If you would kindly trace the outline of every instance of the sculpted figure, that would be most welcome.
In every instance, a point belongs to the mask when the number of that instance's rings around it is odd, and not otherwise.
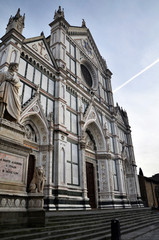
[[[17,76],[16,77],[16,73],[18,65],[17,63],[10,63],[8,70],[9,71],[4,72],[0,72],[0,118],[5,118],[11,121],[19,122],[20,115],[21,109],[21,105],[19,97],[19,89],[21,86],[20,82]]]
[[[45,182],[46,179],[44,175],[44,171],[43,167],[36,167],[33,178],[30,184],[29,188],[29,192],[35,193],[36,192],[43,193],[44,186]]]

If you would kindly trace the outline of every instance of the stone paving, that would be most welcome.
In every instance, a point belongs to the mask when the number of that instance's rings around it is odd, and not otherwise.
[[[135,238],[135,240],[150,240],[148,239],[153,240],[159,240],[159,229],[156,229],[156,230],[148,232],[148,233],[142,235],[142,236]]]
[[[159,222],[158,224],[152,225],[146,228],[142,228],[142,229],[135,231],[137,232],[132,232],[128,234],[124,234],[126,235],[121,236],[121,240],[159,240]]]

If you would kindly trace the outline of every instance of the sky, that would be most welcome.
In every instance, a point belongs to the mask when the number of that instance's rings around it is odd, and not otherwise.
[[[114,102],[119,104],[123,109],[127,111],[131,128],[136,162],[138,169],[141,167],[145,176],[150,177],[155,174],[159,173],[159,80],[159,62],[158,62],[143,72],[142,74],[138,75],[142,70],[149,66],[154,62],[159,59],[159,0],[112,0],[47,0],[43,1],[35,0],[0,0],[1,7],[0,22],[0,38],[4,35],[7,24],[10,16],[15,14],[20,7],[22,16],[25,12],[25,27],[23,34],[26,38],[38,36],[43,31],[46,37],[51,34],[49,25],[53,20],[55,10],[60,6],[64,9],[65,18],[71,26],[81,26],[82,19],[85,19],[86,25],[89,29],[95,41],[100,53],[106,61],[109,69],[112,73],[112,89],[116,89],[129,80],[132,79],[129,83],[114,92]]]

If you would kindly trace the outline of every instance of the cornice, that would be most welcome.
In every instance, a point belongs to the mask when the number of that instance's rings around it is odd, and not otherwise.
[[[11,37],[15,37],[19,42],[21,42],[26,38],[24,36],[19,33],[19,32],[14,29],[12,29],[8,32],[3,36],[2,36],[1,40],[3,41],[1,42],[4,42],[11,38]],[[17,34],[17,38],[16,36]]]

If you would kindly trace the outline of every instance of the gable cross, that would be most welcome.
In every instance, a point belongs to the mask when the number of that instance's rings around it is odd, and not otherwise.
[[[41,47],[40,52],[41,56],[42,54],[42,50],[44,49],[45,51],[45,47],[43,46],[43,42],[37,44]]]

